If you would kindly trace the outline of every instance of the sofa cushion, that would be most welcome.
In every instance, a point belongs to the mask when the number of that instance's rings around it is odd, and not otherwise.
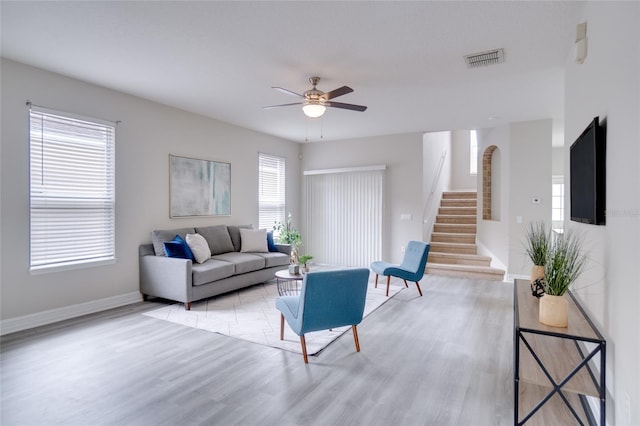
[[[158,256],[166,256],[164,249],[163,243],[168,241],[172,241],[176,235],[180,235],[183,238],[185,238],[187,233],[195,233],[194,228],[182,228],[167,230],[155,230],[151,232],[151,238],[153,245],[155,254]]]
[[[235,271],[235,266],[231,263],[214,259],[210,259],[201,264],[194,264],[192,267],[193,278],[192,285],[196,286],[209,283],[215,281],[229,277],[233,275]]]
[[[240,230],[241,228],[246,229],[253,229],[253,225],[239,225],[237,226],[233,225],[227,227],[232,243],[234,247],[234,251],[239,252],[241,249],[241,241]]]
[[[208,244],[212,255],[235,251],[226,225],[219,225],[217,226],[199,227],[195,228],[196,232],[204,237]]]
[[[241,239],[241,252],[268,252],[267,241],[267,236],[265,229],[252,230],[254,229],[240,229]]]
[[[287,265],[290,263],[290,256],[286,254],[282,253],[269,252],[267,253],[252,253],[265,259],[265,268]]]
[[[202,235],[196,233],[194,234],[186,234],[186,241],[193,254],[197,263],[204,263],[211,257],[211,253],[207,242]]]
[[[263,269],[266,262],[264,257],[258,256],[258,254],[241,253],[235,252],[231,252],[212,256],[213,259],[224,261],[235,264],[235,274],[241,274],[258,270]]]

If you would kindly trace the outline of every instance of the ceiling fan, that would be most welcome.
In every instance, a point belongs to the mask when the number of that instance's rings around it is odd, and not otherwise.
[[[297,97],[302,98],[302,102],[267,106],[263,108],[267,109],[286,106],[298,105],[302,105],[303,112],[310,118],[316,118],[323,115],[327,107],[332,107],[345,109],[362,112],[366,110],[366,106],[336,102],[330,100],[338,97],[353,92],[353,89],[347,86],[343,86],[329,92],[323,92],[317,89],[316,87],[321,77],[313,76],[309,80],[313,87],[302,94],[297,93],[281,87],[271,87],[274,89]]]

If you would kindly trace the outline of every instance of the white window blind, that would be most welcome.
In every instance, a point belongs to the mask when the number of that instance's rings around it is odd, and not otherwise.
[[[326,173],[313,174],[305,172],[306,190],[306,233],[304,241],[304,252],[314,255],[314,262],[338,266],[368,267],[372,261],[381,259],[382,245],[385,170],[344,171],[331,170]]]
[[[71,116],[61,113],[32,106],[30,112],[30,265],[33,270],[89,264],[96,262],[113,261],[115,253],[115,128],[110,124]]]
[[[285,170],[286,162],[284,158],[261,153],[259,155],[259,228],[269,230],[273,229],[275,221],[284,222],[285,218],[286,197],[285,194]]]

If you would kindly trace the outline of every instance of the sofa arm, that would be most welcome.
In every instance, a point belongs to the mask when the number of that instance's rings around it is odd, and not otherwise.
[[[192,261],[188,259],[171,258],[162,256],[148,255],[143,255],[139,257],[140,290],[143,295],[148,296],[152,296],[164,298],[188,304],[192,301]]]
[[[279,252],[289,255],[291,255],[291,251],[292,247],[290,244],[276,244],[276,246]]]

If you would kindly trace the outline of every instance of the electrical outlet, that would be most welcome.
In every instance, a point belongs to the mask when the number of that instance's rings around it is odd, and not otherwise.
[[[538,197],[533,197],[531,202],[533,203],[531,204],[539,204],[541,203],[541,199]]]

